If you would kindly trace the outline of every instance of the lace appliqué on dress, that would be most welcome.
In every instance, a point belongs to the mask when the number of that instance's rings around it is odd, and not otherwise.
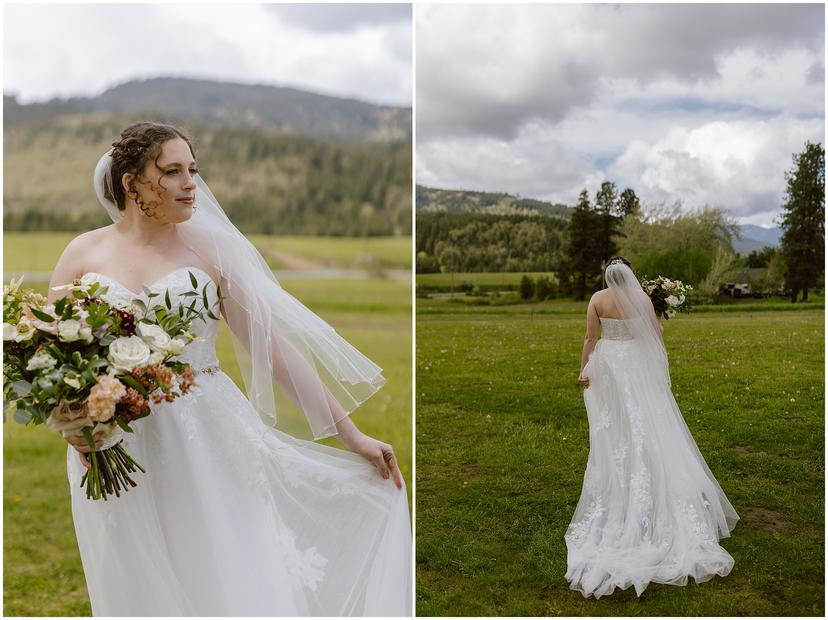
[[[573,543],[581,543],[586,537],[593,524],[606,510],[601,496],[597,496],[592,501],[583,519],[575,524],[570,526],[569,531],[565,536],[566,541]]]

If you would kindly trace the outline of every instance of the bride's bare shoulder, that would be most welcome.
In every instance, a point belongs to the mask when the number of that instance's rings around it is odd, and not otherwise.
[[[73,238],[64,249],[53,271],[53,276],[67,281],[82,276],[89,268],[90,261],[94,259],[95,255],[111,236],[113,225],[111,225],[81,233]]]

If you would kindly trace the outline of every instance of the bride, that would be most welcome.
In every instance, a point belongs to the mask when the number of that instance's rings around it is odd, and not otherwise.
[[[568,554],[567,578],[571,588],[596,599],[632,585],[639,597],[650,582],[685,586],[690,575],[699,583],[711,579],[713,575],[727,576],[735,562],[718,540],[729,535],[739,518],[701,456],[672,395],[667,356],[662,339],[662,329],[653,307],[626,260],[617,257],[610,260],[605,272],[607,288],[593,295],[587,310],[587,331],[583,350],[581,376],[590,430],[590,449],[580,500],[565,537]],[[597,340],[599,325],[603,336]]]
[[[379,368],[349,345],[327,324],[282,289],[255,248],[232,225],[198,173],[190,139],[177,127],[141,122],[126,128],[97,166],[94,177],[96,194],[115,224],[80,235],[69,244],[54,269],[49,289],[76,279],[97,280],[109,288],[104,297],[111,303],[128,303],[135,298],[147,299],[143,286],[162,294],[168,289],[175,305],[194,277],[213,302],[221,298],[220,310],[233,335],[249,401],[219,368],[215,348],[218,321],[196,322],[193,329],[199,337],[179,358],[189,363],[197,378],[194,390],[171,403],[161,403],[124,440],[125,449],[147,470],[135,488],[113,501],[88,501],[80,486],[89,447],[82,438],[67,437],[73,517],[93,614],[110,616],[270,616],[411,615],[411,537],[407,498],[393,448],[360,432],[347,415],[385,383]],[[334,435],[350,452],[296,439],[275,429],[274,381],[306,414],[315,439]],[[95,436],[98,448],[110,439]]]

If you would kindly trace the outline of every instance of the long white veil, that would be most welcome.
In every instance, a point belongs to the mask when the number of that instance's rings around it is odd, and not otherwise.
[[[275,425],[277,419],[275,389],[276,384],[301,408],[307,419],[315,440],[337,434],[336,424],[377,391],[385,382],[381,369],[347,342],[328,324],[282,288],[260,253],[230,221],[202,178],[196,175],[195,212],[188,221],[177,225],[184,243],[219,273],[225,317],[233,335],[237,358],[249,400],[266,422]],[[107,198],[105,187],[111,189],[111,150],[101,158],[96,167],[93,181],[96,195],[115,223],[124,216],[114,203]]]
[[[605,280],[611,292],[633,338],[633,341],[639,349],[642,357],[654,377],[670,386],[669,366],[666,349],[662,339],[661,327],[655,313],[651,300],[644,290],[630,267],[620,261],[614,261],[605,269]]]

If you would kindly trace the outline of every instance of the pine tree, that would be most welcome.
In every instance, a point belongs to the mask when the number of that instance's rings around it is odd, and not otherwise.
[[[781,249],[786,265],[786,286],[791,292],[791,301],[796,302],[799,292],[803,292],[802,301],[807,301],[809,289],[815,287],[820,277],[824,277],[824,158],[825,154],[823,144],[806,142],[804,150],[800,153],[793,156],[794,168],[785,174],[787,184],[786,199],[783,207],[784,211],[780,225],[783,231],[781,239]]]
[[[584,300],[587,292],[587,281],[600,272],[600,249],[596,247],[599,240],[599,216],[590,204],[588,192],[585,188],[580,194],[578,203],[573,211],[569,221],[566,269],[568,276],[572,278],[572,286],[577,300]]]
[[[632,188],[626,188],[621,194],[617,202],[617,207],[619,212],[622,217],[631,216],[637,216],[640,212],[640,201]]]
[[[605,261],[617,254],[617,246],[613,238],[619,233],[620,223],[621,218],[617,215],[618,201],[616,187],[613,182],[605,181],[596,195],[595,206],[597,217],[597,237],[595,247],[598,252],[600,261]]]

